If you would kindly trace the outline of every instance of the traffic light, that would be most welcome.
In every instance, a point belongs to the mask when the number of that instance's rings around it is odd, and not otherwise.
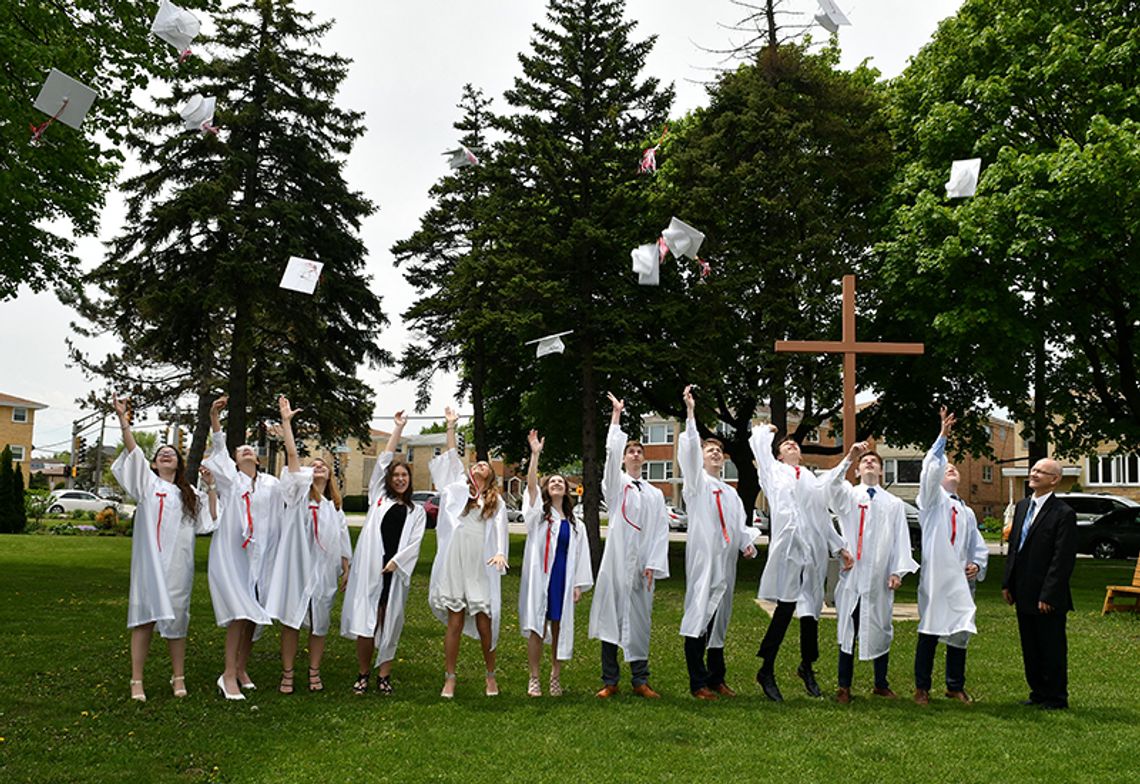
[[[341,478],[341,460],[339,454],[334,453],[333,458],[333,469],[334,475],[339,481]]]
[[[80,436],[77,440],[76,451],[76,458],[74,462],[78,465],[86,462],[87,458],[87,445],[85,437]]]
[[[465,456],[466,450],[466,442],[464,433],[460,430],[457,434],[457,450],[458,454],[461,458]]]
[[[176,426],[176,447],[180,453],[184,453],[184,446],[185,434],[183,428],[180,426]]]

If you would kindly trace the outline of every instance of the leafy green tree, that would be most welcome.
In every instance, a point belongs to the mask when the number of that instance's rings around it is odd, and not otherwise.
[[[307,410],[309,423],[325,443],[353,434],[367,439],[373,402],[371,390],[355,376],[360,362],[383,366],[391,359],[375,342],[387,321],[364,273],[364,247],[357,233],[361,222],[375,207],[343,180],[344,159],[364,130],[360,113],[340,109],[332,102],[350,64],[340,56],[319,52],[317,45],[331,26],[297,10],[292,0],[256,0],[233,4],[217,17],[216,58],[173,87],[172,96],[158,101],[159,112],[142,114],[129,141],[145,171],[125,183],[132,220],[112,245],[107,260],[86,279],[104,294],[100,300],[75,291],[76,305],[97,331],[111,331],[124,345],[120,354],[86,365],[120,388],[135,389],[141,404],[172,403],[188,393],[197,397],[190,465],[205,449],[210,401],[223,389],[230,396],[226,434],[230,449],[246,441],[249,422],[273,417],[275,394],[288,393]],[[290,255],[324,262],[319,286],[312,297],[277,288],[283,268]],[[183,131],[177,110],[194,93],[217,97],[219,134]]]
[[[135,107],[131,94],[156,78],[173,79],[180,71],[173,48],[148,33],[155,6],[126,0],[28,0],[0,4],[0,38],[3,42],[5,67],[0,71],[0,301],[14,296],[22,283],[37,291],[75,277],[78,263],[73,253],[75,237],[95,234],[106,190],[114,181],[124,159],[121,151]],[[37,125],[49,119],[32,106],[48,70],[54,67],[98,89],[99,95],[80,132],[57,123],[48,129],[37,144],[29,144],[29,123]],[[181,5],[204,10],[218,5],[212,0],[184,0]]]
[[[930,390],[954,404],[992,401],[1025,422],[1031,461],[1043,456],[1050,442],[1062,453],[1078,454],[1107,439],[1131,449],[1140,445],[1140,388],[1135,359],[1140,353],[1140,283],[1134,274],[1140,213],[1135,184],[1140,173],[1140,64],[1135,1],[1100,0],[1077,4],[1051,0],[967,0],[891,86],[891,124],[902,161],[888,194],[889,224],[878,249],[882,259],[878,316],[928,343],[928,353],[907,379],[892,378],[889,369],[871,366],[881,387],[885,429],[892,441],[911,442],[928,438],[913,431],[915,422],[929,423]],[[942,188],[952,160],[980,156],[984,168],[975,198],[948,201]]]

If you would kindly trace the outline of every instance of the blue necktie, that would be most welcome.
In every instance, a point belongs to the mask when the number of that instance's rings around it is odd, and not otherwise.
[[[873,500],[876,491],[875,488],[868,488],[868,490],[867,490],[869,498]]]
[[[1019,545],[1019,551],[1024,545],[1032,522],[1036,507],[1036,500],[1032,498],[1026,513],[1023,523]]]

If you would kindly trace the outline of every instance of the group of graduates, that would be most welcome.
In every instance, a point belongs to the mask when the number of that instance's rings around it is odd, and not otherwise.
[[[212,441],[197,488],[191,485],[178,450],[164,444],[149,463],[131,435],[126,400],[114,399],[126,447],[111,469],[124,489],[138,501],[133,536],[128,620],[132,656],[131,699],[145,701],[143,668],[154,628],[169,643],[174,696],[186,695],[184,664],[196,533],[212,532],[208,576],[216,622],[227,629],[224,668],[216,687],[227,700],[241,700],[254,687],[246,668],[252,645],[262,628],[281,623],[281,693],[293,693],[300,630],[309,629],[307,689],[323,691],[320,669],[335,594],[344,591],[340,634],[355,641],[359,672],[352,691],[367,693],[376,666],[375,689],[392,694],[391,673],[426,524],[424,508],[413,502],[410,467],[395,452],[407,419],[398,411],[386,449],[378,456],[368,486],[368,514],[353,551],[332,468],[319,458],[301,466],[291,423],[298,411],[283,396],[279,401],[286,465],[279,479],[258,471],[257,452],[248,445],[227,453],[220,420],[226,398],[211,406]],[[842,564],[835,593],[839,646],[838,701],[850,702],[856,641],[860,659],[874,661],[874,695],[894,697],[887,679],[894,590],[915,570],[903,503],[881,487],[882,459],[863,443],[853,445],[842,463],[819,477],[801,464],[800,448],[791,437],[776,442],[772,425],[755,427],[750,441],[771,515],[770,544],[758,596],[776,605],[759,650],[758,682],[767,698],[781,702],[774,662],[793,615],[800,617],[800,658],[796,672],[811,696],[822,697],[813,667],[819,656],[818,629],[829,558]],[[573,656],[575,604],[593,587],[588,636],[601,641],[602,699],[619,692],[618,648],[631,669],[632,693],[648,699],[660,696],[649,684],[649,646],[656,581],[669,577],[667,513],[663,493],[641,478],[645,449],[620,428],[624,404],[613,395],[602,488],[609,512],[608,536],[595,581],[586,533],[575,517],[569,479],[555,472],[539,480],[538,467],[544,441],[535,430],[529,433],[530,460],[522,506],[527,534],[519,591],[519,628],[527,641],[530,697],[543,695],[540,668],[544,644],[552,649],[548,694],[561,695],[560,665]],[[501,582],[509,551],[505,502],[492,466],[483,460],[465,469],[456,450],[456,413],[447,408],[447,449],[428,466],[439,495],[437,543],[427,596],[432,612],[445,626],[443,698],[453,698],[461,636],[479,639],[485,666],[485,695],[498,695],[495,665],[501,614]],[[725,459],[722,442],[698,437],[691,387],[682,395],[689,414],[677,448],[689,521],[685,551],[686,588],[681,632],[692,697],[709,701],[736,694],[726,682],[724,647],[732,609],[737,558],[755,558],[759,530],[749,526],[743,502],[721,475]],[[974,583],[984,577],[988,553],[972,512],[956,494],[960,475],[946,460],[946,440],[955,418],[943,410],[940,434],[923,461],[919,499],[923,540],[915,702],[929,702],[934,657],[939,639],[947,643],[946,695],[965,703],[965,650],[975,630]],[[851,486],[844,478],[853,464],[860,483]]]

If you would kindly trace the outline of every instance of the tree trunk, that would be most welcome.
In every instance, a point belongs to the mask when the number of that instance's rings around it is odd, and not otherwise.
[[[473,361],[471,365],[471,398],[473,409],[473,435],[476,453],[476,459],[482,461],[489,461],[489,455],[484,406],[484,390],[486,371],[486,347],[484,333],[478,332],[475,338],[475,347]]]
[[[248,387],[249,366],[252,360],[252,338],[250,305],[247,299],[238,297],[232,335],[227,392],[229,399],[227,407],[226,437],[227,447],[230,452],[246,443],[246,428],[249,402]]]
[[[582,393],[581,434],[582,438],[583,516],[590,548],[593,571],[596,576],[602,558],[602,544],[600,536],[600,518],[601,474],[598,458],[597,417],[597,386],[594,364],[592,338],[587,332],[582,339]]]
[[[210,431],[210,410],[215,396],[209,389],[199,392],[197,408],[193,425],[191,444],[186,460],[186,478],[192,485],[196,483],[199,469],[205,450],[207,438]]]

